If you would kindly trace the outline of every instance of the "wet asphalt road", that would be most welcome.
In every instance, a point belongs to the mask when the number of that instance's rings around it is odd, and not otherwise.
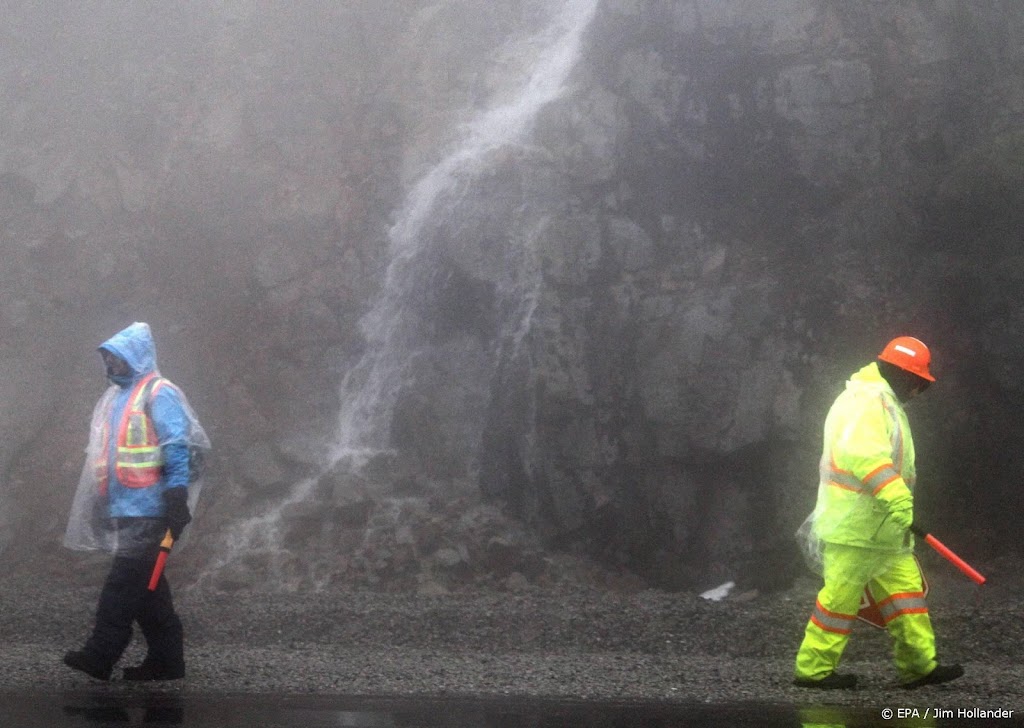
[[[241,594],[182,589],[177,603],[186,624],[187,679],[171,683],[133,684],[118,678],[104,684],[68,669],[60,661],[65,650],[80,647],[91,623],[100,578],[61,579],[0,577],[0,728],[166,725],[273,728],[277,726],[377,726],[468,728],[666,728],[670,726],[797,726],[801,728],[853,728],[857,726],[1024,726],[1024,581],[1000,580],[979,600],[972,586],[940,578],[935,579],[934,619],[945,659],[963,662],[967,673],[958,681],[909,693],[898,688],[890,660],[891,644],[885,633],[862,624],[844,657],[843,669],[861,678],[856,690],[824,693],[792,687],[792,662],[817,585],[803,582],[786,592],[718,602],[648,590],[631,595],[591,590],[535,590],[515,594],[486,592],[430,596],[341,589],[307,594]],[[1015,710],[1012,718],[923,718],[927,710],[957,711],[976,707]],[[137,636],[118,667],[139,663],[145,648]],[[916,709],[919,718],[895,712]]]
[[[973,725],[1024,726],[1018,716],[1003,719],[939,718],[922,714],[888,717],[878,709],[807,704],[803,706],[754,703],[719,704],[667,702],[461,699],[364,697],[285,694],[229,694],[195,693],[142,688],[114,689],[105,686],[57,693],[38,692],[0,693],[0,725],[13,728],[94,728],[106,726],[187,726],[197,728],[313,728],[346,726],[357,728],[638,728],[781,726],[799,728],[863,728],[881,726],[911,727]]]

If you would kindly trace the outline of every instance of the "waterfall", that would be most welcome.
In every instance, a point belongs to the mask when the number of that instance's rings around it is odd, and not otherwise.
[[[580,54],[581,40],[594,15],[598,0],[567,0],[550,27],[530,44],[543,48],[530,74],[510,100],[483,112],[469,124],[462,142],[414,185],[390,231],[390,259],[380,297],[359,324],[367,339],[367,351],[342,382],[338,435],[331,457],[331,467],[346,458],[356,465],[388,446],[388,424],[397,395],[407,374],[403,372],[421,337],[418,315],[405,296],[419,270],[425,243],[419,234],[427,217],[437,209],[440,197],[459,183],[460,174],[475,166],[496,148],[521,141],[542,108],[561,94],[566,80]]]
[[[524,143],[540,110],[563,93],[566,81],[579,56],[582,35],[594,17],[599,0],[567,0],[541,35],[528,39],[526,49],[515,49],[521,58],[528,53],[533,60],[527,77],[504,100],[479,113],[464,129],[458,144],[412,186],[389,232],[389,262],[378,299],[359,323],[366,340],[366,351],[340,384],[340,411],[336,434],[323,469],[323,475],[340,467],[356,472],[372,457],[389,449],[390,421],[398,395],[408,375],[406,367],[423,345],[422,322],[409,293],[424,274],[424,261],[430,257],[431,237],[421,235],[426,220],[432,215],[446,214],[440,202],[457,190],[460,181],[486,163],[488,154],[504,146]],[[234,524],[227,535],[228,551],[211,567],[212,572],[253,555],[263,555],[275,573],[289,556],[281,546],[283,515],[289,508],[302,507],[311,497],[320,479],[314,476],[295,484],[285,498],[269,506],[262,514]]]
[[[458,185],[460,178],[487,158],[488,153],[506,145],[519,143],[529,132],[540,109],[560,96],[579,55],[582,35],[594,16],[599,0],[567,0],[552,24],[528,45],[541,48],[530,75],[509,101],[484,111],[468,125],[462,142],[413,186],[390,232],[390,260],[381,294],[372,308],[360,323],[368,345],[361,361],[346,376],[341,386],[341,404],[336,443],[331,454],[330,465],[349,458],[355,467],[376,452],[387,448],[389,419],[405,378],[403,368],[416,349],[421,330],[418,317],[406,296],[420,270],[419,262],[424,258],[426,240],[419,235],[428,216],[438,208],[438,199]]]

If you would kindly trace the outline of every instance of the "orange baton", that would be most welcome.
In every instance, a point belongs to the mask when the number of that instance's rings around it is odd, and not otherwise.
[[[910,530],[916,535],[924,539],[926,543],[952,564],[976,584],[982,585],[986,582],[986,578],[962,559],[935,537],[928,533],[918,526],[911,525]]]
[[[160,549],[150,579],[148,586],[148,591],[155,591],[164,570],[165,564],[174,542],[170,529],[168,529],[160,545]]]

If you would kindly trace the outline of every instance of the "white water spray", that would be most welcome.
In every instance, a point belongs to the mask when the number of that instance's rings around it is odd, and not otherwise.
[[[489,152],[524,140],[540,110],[563,93],[566,81],[578,58],[582,36],[592,20],[599,0],[568,0],[547,30],[529,43],[542,49],[527,80],[510,101],[486,111],[469,124],[463,142],[420,180],[410,192],[390,233],[390,261],[380,297],[360,323],[367,340],[367,349],[360,363],[347,374],[341,386],[341,407],[336,444],[330,456],[330,467],[347,458],[357,467],[370,456],[387,448],[390,417],[405,378],[404,371],[415,350],[421,332],[418,317],[405,298],[417,274],[426,239],[419,235],[428,216],[437,210],[439,198],[456,187],[461,179],[487,159]]]
[[[459,181],[485,163],[490,152],[508,145],[522,143],[541,109],[564,93],[565,83],[579,56],[582,35],[594,17],[599,0],[568,0],[545,31],[529,41],[530,51],[536,58],[528,77],[506,102],[483,112],[468,125],[461,143],[418,181],[410,191],[389,234],[390,261],[379,298],[360,323],[368,345],[359,363],[348,372],[340,387],[341,403],[336,440],[322,472],[327,473],[344,461],[356,471],[372,456],[387,450],[391,415],[406,376],[407,367],[421,341],[421,321],[406,295],[416,281],[429,236],[419,235],[429,215],[440,214],[438,200],[457,187]],[[246,553],[264,552],[275,564],[280,550],[282,514],[290,507],[308,500],[320,478],[310,478],[295,484],[285,499],[274,504],[263,514],[236,524],[228,535],[228,552],[212,569],[216,571]]]

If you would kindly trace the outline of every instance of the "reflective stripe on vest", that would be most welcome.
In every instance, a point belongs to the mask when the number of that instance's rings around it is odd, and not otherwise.
[[[928,610],[924,592],[907,592],[893,595],[879,603],[878,607],[883,619],[886,624],[899,617],[906,614],[927,614]]]
[[[151,372],[138,382],[130,395],[119,423],[115,469],[116,477],[121,484],[129,488],[147,488],[159,482],[163,471],[163,457],[155,428],[146,408],[149,399],[166,380]],[[104,419],[101,454],[96,465],[99,493],[106,494],[108,487],[108,473],[107,460],[109,449],[109,417]]]
[[[848,634],[852,631],[852,627],[857,618],[856,614],[852,615],[848,615],[830,611],[824,608],[818,600],[809,620],[823,630],[832,633],[844,635]]]
[[[895,408],[883,396],[882,403],[895,426],[891,438],[893,461],[893,468],[897,476],[903,477],[908,487],[912,490],[914,483],[914,477],[904,475],[904,438],[901,424],[901,420]],[[875,494],[891,480],[883,483],[874,490]]]
[[[858,477],[848,470],[840,469],[833,458],[828,474],[827,484],[848,490],[873,495],[877,495],[884,487],[899,478],[903,469],[903,436],[899,418],[895,410],[883,397],[882,403],[895,427],[890,439],[892,448],[893,462],[882,464],[862,479]],[[913,478],[905,479],[909,488],[913,488]]]
[[[833,458],[828,475],[828,484],[844,489],[857,492],[861,492],[865,491],[865,484],[851,472],[838,468]]]

